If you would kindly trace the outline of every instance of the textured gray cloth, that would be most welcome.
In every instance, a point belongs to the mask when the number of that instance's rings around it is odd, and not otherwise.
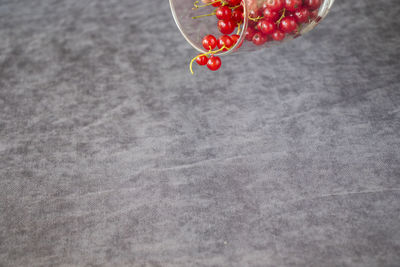
[[[223,58],[223,67],[217,74],[195,66],[196,76],[190,76],[187,63],[195,53],[184,40],[174,23],[166,0],[0,0],[0,266],[287,266],[400,266],[400,6],[397,0],[338,0],[328,18],[309,35],[279,47]]]

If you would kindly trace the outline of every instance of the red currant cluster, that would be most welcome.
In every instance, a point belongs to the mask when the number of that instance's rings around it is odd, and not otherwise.
[[[245,40],[253,42],[256,46],[262,45],[269,41],[281,41],[288,35],[296,35],[299,33],[302,26],[310,22],[317,17],[319,8],[322,4],[322,0],[265,0],[260,8],[257,4],[257,0],[252,0],[249,6],[249,25],[245,34]]]
[[[227,51],[233,47],[236,44],[240,37],[240,27],[244,20],[243,13],[243,7],[241,4],[242,0],[219,0],[213,1],[199,7],[197,0],[194,5],[194,9],[211,5],[217,8],[211,14],[201,15],[192,18],[195,19],[202,17],[215,15],[218,21],[217,24],[218,28],[222,35],[218,39],[212,35],[208,35],[203,38],[202,44],[204,48],[210,52],[196,56],[192,61],[190,65],[190,69],[193,75],[192,65],[194,60],[201,66],[207,65],[210,70],[215,71],[221,67],[221,59],[217,56],[215,54],[222,51]],[[232,34],[236,28],[238,28],[236,34]],[[213,50],[217,48],[219,50]]]
[[[201,66],[207,65],[210,70],[215,71],[221,67],[221,59],[214,54],[231,49],[238,41],[240,37],[241,26],[244,20],[243,4],[245,3],[248,11],[248,26],[244,35],[244,40],[248,41],[259,47],[269,41],[283,41],[286,36],[298,36],[302,27],[317,18],[319,9],[323,0],[249,0],[245,1],[239,0],[201,0],[206,4],[198,5],[199,1],[194,2],[194,9],[211,5],[217,8],[212,13],[193,17],[193,19],[215,15],[218,20],[217,26],[222,35],[218,39],[212,35],[208,35],[204,37],[202,43],[204,48],[209,52],[196,56],[190,63],[190,69],[193,75],[192,65],[195,60]],[[241,42],[236,49],[240,48],[242,44]],[[237,27],[237,33],[232,35]]]

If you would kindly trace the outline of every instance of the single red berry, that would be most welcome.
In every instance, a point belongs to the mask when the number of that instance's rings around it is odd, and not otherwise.
[[[254,34],[255,36],[256,30],[252,29],[254,28],[248,27],[245,33],[245,39],[248,41],[252,41]]]
[[[285,37],[285,33],[278,29],[277,29],[272,33],[271,37],[272,35],[273,40],[278,41],[282,41]]]
[[[299,23],[305,23],[309,21],[310,13],[310,11],[306,8],[302,7],[293,13],[295,18],[298,24]]]
[[[200,56],[199,55],[196,59],[196,62],[200,65],[202,66],[207,64],[208,60],[208,57],[204,55]]]
[[[211,71],[215,71],[219,69],[221,66],[221,61],[219,57],[217,56],[212,55],[212,56],[208,59],[207,66]]]
[[[268,37],[265,35],[259,32],[256,32],[258,33],[254,33],[256,34],[254,35],[252,40],[254,44],[258,46],[262,45],[268,41]]]
[[[311,10],[315,10],[317,9],[321,6],[322,2],[321,0],[304,0],[304,5]]]
[[[259,24],[260,30],[262,33],[267,34],[272,34],[276,29],[276,25],[275,23],[271,21],[266,19],[262,19]]]
[[[263,15],[265,19],[268,19],[274,22],[278,20],[279,19],[281,15],[276,11],[272,11],[271,9],[267,8],[265,10],[264,8]]]
[[[241,0],[226,0],[226,2],[227,2],[229,6],[236,6],[240,4],[241,2]]]
[[[215,2],[211,4],[213,5],[211,6],[218,7],[222,5],[222,2]]]
[[[222,51],[226,51],[234,45],[234,42],[231,37],[227,35],[222,35],[218,40],[217,45],[220,50],[223,46],[227,47]]]
[[[217,38],[212,35],[208,35],[204,37],[202,42],[203,46],[206,50],[212,50],[216,47],[217,43]]]
[[[215,13],[217,18],[220,20],[227,20],[231,18],[232,14],[232,12],[230,8],[226,6],[221,6],[219,7],[218,7]]]
[[[290,33],[296,30],[298,25],[297,25],[296,21],[294,17],[286,17],[282,19],[279,25],[280,30],[286,33]]]
[[[232,39],[233,43],[234,46],[238,41],[240,39],[240,35],[234,34],[235,35],[231,35],[230,38]],[[238,46],[235,48],[237,49],[241,47],[243,43],[243,42],[244,41],[240,42]]]
[[[243,12],[243,11],[238,8],[236,8],[232,13],[232,19],[237,23],[242,23],[244,19]]]
[[[285,6],[286,10],[293,12],[297,10],[302,7],[303,0],[285,0]]]
[[[224,34],[230,34],[235,30],[236,26],[236,23],[231,19],[227,19],[229,20],[219,20],[218,23],[218,27],[221,33]]]
[[[259,9],[253,9],[249,11],[249,17],[252,18],[256,18],[262,15],[261,12],[261,10]]]
[[[243,5],[238,6],[235,10],[240,10],[241,12],[245,12],[244,11]]]
[[[264,3],[263,7],[266,8],[270,9],[272,11],[279,11],[283,9],[285,4],[284,0],[266,0]]]

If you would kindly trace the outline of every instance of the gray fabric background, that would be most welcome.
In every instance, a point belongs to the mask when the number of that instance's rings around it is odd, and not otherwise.
[[[196,67],[196,74],[193,78],[188,71],[188,60],[195,54],[175,27],[167,0],[0,0],[0,266],[360,266],[400,266],[400,6],[398,0],[337,1],[330,15],[315,31],[295,41],[276,48],[224,58],[222,70],[215,74]]]

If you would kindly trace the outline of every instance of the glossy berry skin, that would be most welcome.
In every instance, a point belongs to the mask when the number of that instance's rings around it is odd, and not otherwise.
[[[272,39],[276,41],[282,41],[285,37],[285,33],[278,29],[274,31],[271,36],[272,36]]]
[[[309,21],[310,17],[310,12],[308,8],[302,7],[293,13],[295,20],[296,18],[297,23],[305,23]]]
[[[272,11],[277,11],[277,12],[283,9],[285,5],[285,1],[283,0],[266,0],[264,3],[263,7],[266,8],[270,9]]]
[[[235,6],[239,5],[241,2],[241,0],[227,0],[225,1],[229,4],[228,5],[232,7]]]
[[[216,2],[212,4],[212,6],[217,7],[221,6],[222,4],[222,2]]]
[[[241,9],[237,8],[232,12],[232,19],[237,23],[242,23],[244,20],[243,11]]]
[[[307,8],[311,10],[315,10],[319,8],[321,6],[322,2],[322,0],[304,0],[304,6],[308,7]]]
[[[204,37],[202,42],[203,46],[207,51],[209,50],[213,50],[217,45],[217,39],[212,35],[208,35]]]
[[[217,45],[220,50],[225,44],[225,46],[226,48],[222,51],[226,51],[234,45],[234,42],[231,37],[227,35],[225,35],[221,36],[218,40]]]
[[[245,40],[250,41],[254,40],[253,39],[253,35],[254,36],[256,32],[257,31],[252,28],[248,27],[245,33]]]
[[[270,20],[274,22],[278,20],[280,17],[280,16],[279,12],[270,10],[271,9],[268,8],[264,9],[263,14],[264,18]]]
[[[284,32],[286,33],[290,33],[296,30],[298,25],[294,17],[286,17],[282,19],[279,25],[279,29]]]
[[[207,66],[211,71],[215,71],[219,69],[221,66],[221,61],[219,57],[217,56],[212,55],[212,56],[208,59]]]
[[[227,19],[229,20],[219,20],[218,23],[218,27],[221,33],[224,34],[230,34],[235,30],[236,26],[236,23],[231,19]]]
[[[197,57],[196,61],[198,65],[204,66],[205,65],[206,65],[208,61],[208,57],[204,55]]]
[[[231,35],[230,38],[232,39],[233,43],[234,46],[238,41],[240,37],[239,35],[235,34],[233,35]],[[243,41],[235,48],[237,49],[241,47],[243,43]]]
[[[215,13],[216,17],[220,20],[227,20],[231,18],[232,14],[232,12],[230,8],[226,6],[221,6],[219,7],[218,7]]]
[[[268,37],[265,35],[259,32],[257,32],[253,37],[253,39],[252,40],[255,45],[259,46],[264,44],[268,41]]]
[[[303,1],[304,0],[285,0],[285,6],[286,10],[291,11],[289,12],[293,12],[296,11],[302,7]]]
[[[271,21],[266,19],[262,19],[259,24],[260,31],[265,34],[272,34],[276,29],[276,25],[275,23]]]

